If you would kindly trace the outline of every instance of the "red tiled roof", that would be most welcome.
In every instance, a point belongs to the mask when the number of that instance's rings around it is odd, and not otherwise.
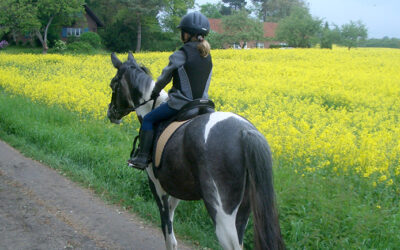
[[[278,25],[278,23],[266,22],[263,23],[264,37],[275,37],[275,31]],[[218,33],[223,33],[223,29],[221,19],[217,19],[211,18],[209,19],[211,31],[212,30]]]

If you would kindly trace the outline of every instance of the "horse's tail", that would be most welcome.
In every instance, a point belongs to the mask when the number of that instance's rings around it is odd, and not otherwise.
[[[244,145],[244,153],[246,168],[249,176],[250,198],[254,222],[254,231],[255,249],[283,249],[285,248],[281,233],[273,185],[272,160],[271,152],[268,144],[263,135],[256,130],[244,130],[242,133],[242,138]]]

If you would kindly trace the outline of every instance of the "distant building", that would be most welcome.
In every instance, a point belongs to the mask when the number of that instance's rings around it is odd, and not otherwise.
[[[281,44],[281,42],[275,41],[247,41],[245,45],[245,48],[270,48],[271,44],[275,44],[277,45]],[[275,32],[278,26],[278,23],[268,22],[264,22],[263,24],[264,38],[274,38],[275,36]],[[220,33],[220,34],[224,32],[223,28],[222,21],[221,19],[215,19],[211,18],[209,19],[210,25],[210,29],[215,32]],[[231,45],[227,45],[226,47],[240,48],[240,44],[233,44]]]
[[[84,16],[86,18],[79,18],[78,16],[78,21],[73,24],[74,25],[63,27],[60,36],[62,40],[67,40],[68,37],[78,37],[82,34],[86,32],[95,32],[97,33],[98,28],[104,27],[104,25],[103,24],[90,8],[85,4],[84,7],[85,11]]]

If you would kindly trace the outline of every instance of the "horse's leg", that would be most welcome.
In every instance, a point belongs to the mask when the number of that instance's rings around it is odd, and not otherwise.
[[[239,239],[239,242],[243,249],[244,234],[248,223],[248,222],[251,210],[250,204],[250,200],[247,192],[246,192],[240,205],[236,218],[236,227]]]
[[[161,226],[165,239],[166,249],[173,250],[177,249],[177,241],[174,234],[172,221],[173,221],[174,212],[180,200],[170,196],[164,191],[159,182],[155,177],[152,169],[149,167],[147,171],[149,178],[149,183],[154,197],[157,203],[160,212],[161,222]]]
[[[215,225],[216,233],[218,239],[221,245],[225,249],[233,250],[238,250],[242,248],[239,241],[238,233],[236,229],[236,218],[239,207],[240,204],[237,204],[235,209],[230,213],[228,213],[224,210],[224,206],[221,199],[220,193],[217,187],[214,182],[213,185],[207,188],[210,195],[205,195],[203,198],[207,209]],[[203,186],[203,193],[205,190]]]

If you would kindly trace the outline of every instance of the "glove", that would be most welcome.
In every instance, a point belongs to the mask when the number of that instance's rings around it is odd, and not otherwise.
[[[152,93],[151,94],[151,99],[153,99],[153,100],[157,98],[159,95],[159,91],[157,89],[153,89]]]

